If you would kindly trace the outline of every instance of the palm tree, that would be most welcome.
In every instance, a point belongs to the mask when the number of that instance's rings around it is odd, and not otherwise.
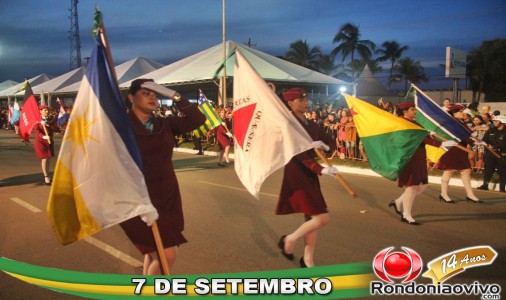
[[[285,56],[286,59],[291,62],[313,70],[318,70],[318,63],[321,53],[320,48],[316,46],[311,48],[306,41],[300,39],[289,45],[291,46]]]
[[[404,90],[407,91],[408,82],[415,84],[421,82],[426,82],[429,80],[425,74],[425,70],[421,65],[419,61],[415,61],[409,57],[404,58],[400,59],[394,67],[394,71],[399,75],[405,80],[405,86]]]
[[[403,52],[407,50],[409,46],[400,46],[399,43],[394,40],[390,40],[392,41],[386,41],[382,44],[382,48],[377,50],[376,49],[376,54],[380,54],[381,56],[376,59],[380,61],[385,61],[390,60],[391,63],[390,74],[389,78],[392,78],[394,66],[396,61],[401,58]],[[389,79],[388,90],[390,90],[390,81]]]
[[[344,61],[350,54],[352,63],[355,59],[355,51],[360,55],[362,59],[369,60],[372,56],[372,54],[376,47],[375,43],[369,40],[360,40],[360,36],[359,27],[356,26],[350,23],[346,23],[346,24],[342,26],[336,34],[333,40],[333,43],[340,43],[336,48],[332,50],[331,54],[334,55],[341,53],[343,57],[342,61]],[[355,78],[355,74],[353,72],[353,79]]]

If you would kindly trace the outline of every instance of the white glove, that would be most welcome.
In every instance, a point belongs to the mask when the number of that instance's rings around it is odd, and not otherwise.
[[[159,217],[159,215],[156,209],[153,208],[153,210],[140,215],[143,222],[144,221],[147,225],[148,226],[152,226],[153,222],[155,222]]]
[[[48,140],[50,139],[50,137],[46,135],[42,137],[43,139]]]
[[[40,123],[43,127],[44,126],[46,125],[46,121],[42,120],[41,119]]]
[[[230,138],[232,138],[233,135],[231,134],[233,133],[227,132],[226,131],[226,135]]]
[[[180,97],[179,93],[175,91],[164,86],[163,86],[151,81],[148,81],[141,84],[142,89],[143,88],[148,89],[155,92],[160,95],[168,97],[177,101],[179,101]]]
[[[334,177],[335,177],[335,175],[340,173],[338,169],[335,167],[324,167],[321,172],[322,175],[328,175]]]
[[[446,140],[448,141],[443,141],[441,145],[442,147],[446,148],[450,148],[457,145],[458,143],[452,140]]]
[[[321,149],[325,151],[329,151],[330,149],[330,147],[321,141],[315,141],[313,142],[312,143],[312,147]]]
[[[433,131],[429,131],[429,135],[432,136],[436,135],[437,133]]]

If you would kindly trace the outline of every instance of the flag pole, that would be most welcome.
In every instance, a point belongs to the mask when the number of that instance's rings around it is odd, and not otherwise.
[[[222,103],[225,108],[227,105],[227,93],[226,89],[227,87],[226,62],[227,58],[226,51],[226,19],[226,0],[222,0],[222,35],[223,53],[224,67],[223,71],[222,88]]]
[[[459,148],[459,149],[469,153],[474,153],[474,151],[472,151],[472,150],[465,147],[461,145],[458,144],[454,146],[458,148]],[[449,140],[437,134],[434,134],[433,136],[442,141],[447,141]]]
[[[357,198],[357,195],[351,188],[340,174],[335,174],[335,177],[347,191],[353,198]],[[327,165],[327,166],[332,167],[332,164],[328,159],[321,151],[319,148],[316,148],[314,149],[317,154]]]
[[[157,250],[162,267],[164,275],[170,275],[170,270],[167,259],[166,258],[164,249],[163,242],[161,238],[157,224],[156,220],[151,226],[157,249]]]
[[[161,239],[160,235],[156,221],[154,221],[151,227],[155,241],[159,258],[162,265],[164,275],[170,275],[170,271],[167,260],[165,254],[163,243]],[[118,86],[118,82],[112,58],[112,56],[105,31],[105,27],[102,23],[99,27],[99,33],[103,43],[107,59],[108,64],[112,74],[115,80],[116,86]]]

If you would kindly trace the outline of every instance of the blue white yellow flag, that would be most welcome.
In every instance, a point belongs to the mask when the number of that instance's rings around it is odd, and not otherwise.
[[[101,230],[136,216],[153,213],[156,209],[151,204],[142,171],[142,163],[133,132],[126,113],[126,109],[106,57],[104,46],[98,36],[86,73],[83,78],[62,143],[56,166],[47,208],[49,217],[56,235],[64,245],[86,237]]]

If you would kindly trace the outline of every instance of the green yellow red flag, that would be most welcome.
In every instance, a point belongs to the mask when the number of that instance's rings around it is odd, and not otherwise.
[[[392,180],[396,180],[408,161],[427,135],[427,131],[417,124],[378,108],[364,101],[347,94],[343,94],[345,98],[356,126],[358,134],[361,140],[368,158],[371,169],[386,178]]]

